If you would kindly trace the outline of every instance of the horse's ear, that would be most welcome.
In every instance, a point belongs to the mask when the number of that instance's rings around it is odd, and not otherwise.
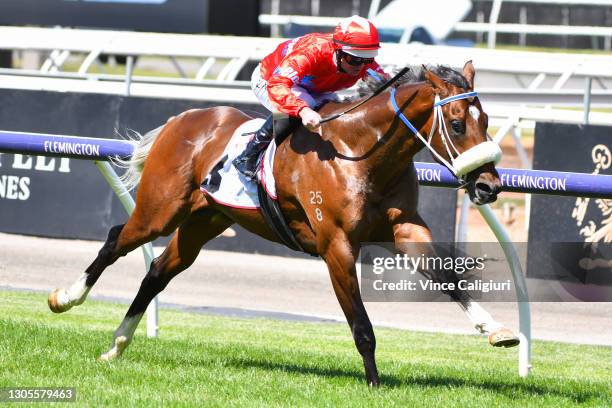
[[[439,92],[443,90],[446,90],[445,82],[435,74],[431,71],[427,70],[425,70],[425,77],[428,82],[433,86],[434,90],[436,90]]]
[[[467,62],[466,62],[463,68],[463,75],[466,79],[468,83],[471,90],[475,89],[474,88],[474,82],[475,70],[471,60]]]

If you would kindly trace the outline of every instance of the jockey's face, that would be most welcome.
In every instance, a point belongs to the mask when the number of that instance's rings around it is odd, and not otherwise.
[[[371,58],[362,58],[356,57],[346,53],[340,51],[340,57],[339,59],[340,63],[340,67],[342,71],[352,76],[356,76],[360,73],[363,66],[372,62],[374,60]]]

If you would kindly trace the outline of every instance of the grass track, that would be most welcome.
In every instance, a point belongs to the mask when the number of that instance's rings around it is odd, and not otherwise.
[[[109,364],[96,361],[96,357],[107,349],[113,332],[126,310],[127,306],[92,301],[63,315],[54,315],[46,309],[46,295],[17,292],[0,292],[0,387],[29,386],[71,386],[77,388],[77,404],[84,406],[150,406],[154,405],[197,406],[471,406],[495,407],[524,406],[612,406],[612,348],[535,341],[533,348],[534,375],[526,380],[518,378],[516,371],[516,349],[492,349],[482,337],[419,333],[377,328],[378,347],[377,357],[384,387],[372,391],[365,385],[361,360],[354,347],[348,328],[342,324],[304,323],[256,319],[236,319],[164,310],[160,311],[161,335],[159,339],[147,339],[142,328],[138,330],[134,341],[122,359]]]

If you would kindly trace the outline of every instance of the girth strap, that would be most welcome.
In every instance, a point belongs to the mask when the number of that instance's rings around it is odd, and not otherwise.
[[[289,228],[283,216],[278,202],[269,196],[259,178],[257,178],[257,189],[261,212],[266,222],[286,246],[296,251],[304,252],[308,253],[302,247],[295,237],[293,233]],[[318,256],[315,254],[311,254],[309,255]]]

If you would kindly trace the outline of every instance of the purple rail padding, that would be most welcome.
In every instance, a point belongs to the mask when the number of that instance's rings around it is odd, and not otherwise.
[[[130,157],[134,148],[134,143],[126,140],[120,140],[97,138],[31,133],[4,131],[0,131],[0,152],[11,153],[66,157],[78,159],[99,160],[108,160],[112,157],[116,157],[126,158]]]
[[[506,168],[497,168],[502,185],[502,190],[515,192],[554,195],[599,198],[612,198],[612,175],[593,174],[551,171]],[[420,184],[424,185],[446,187],[458,187],[459,183],[452,173],[442,165],[431,163],[415,163]]]
[[[115,156],[126,158],[132,154],[135,144],[131,141],[107,139],[4,131],[0,131],[0,152],[67,157],[79,159],[100,160],[107,160]],[[540,194],[602,198],[612,198],[612,176],[578,173],[521,169],[503,168],[498,168],[503,191]],[[440,164],[415,162],[419,184],[440,187],[458,187],[459,183],[452,173]]]

